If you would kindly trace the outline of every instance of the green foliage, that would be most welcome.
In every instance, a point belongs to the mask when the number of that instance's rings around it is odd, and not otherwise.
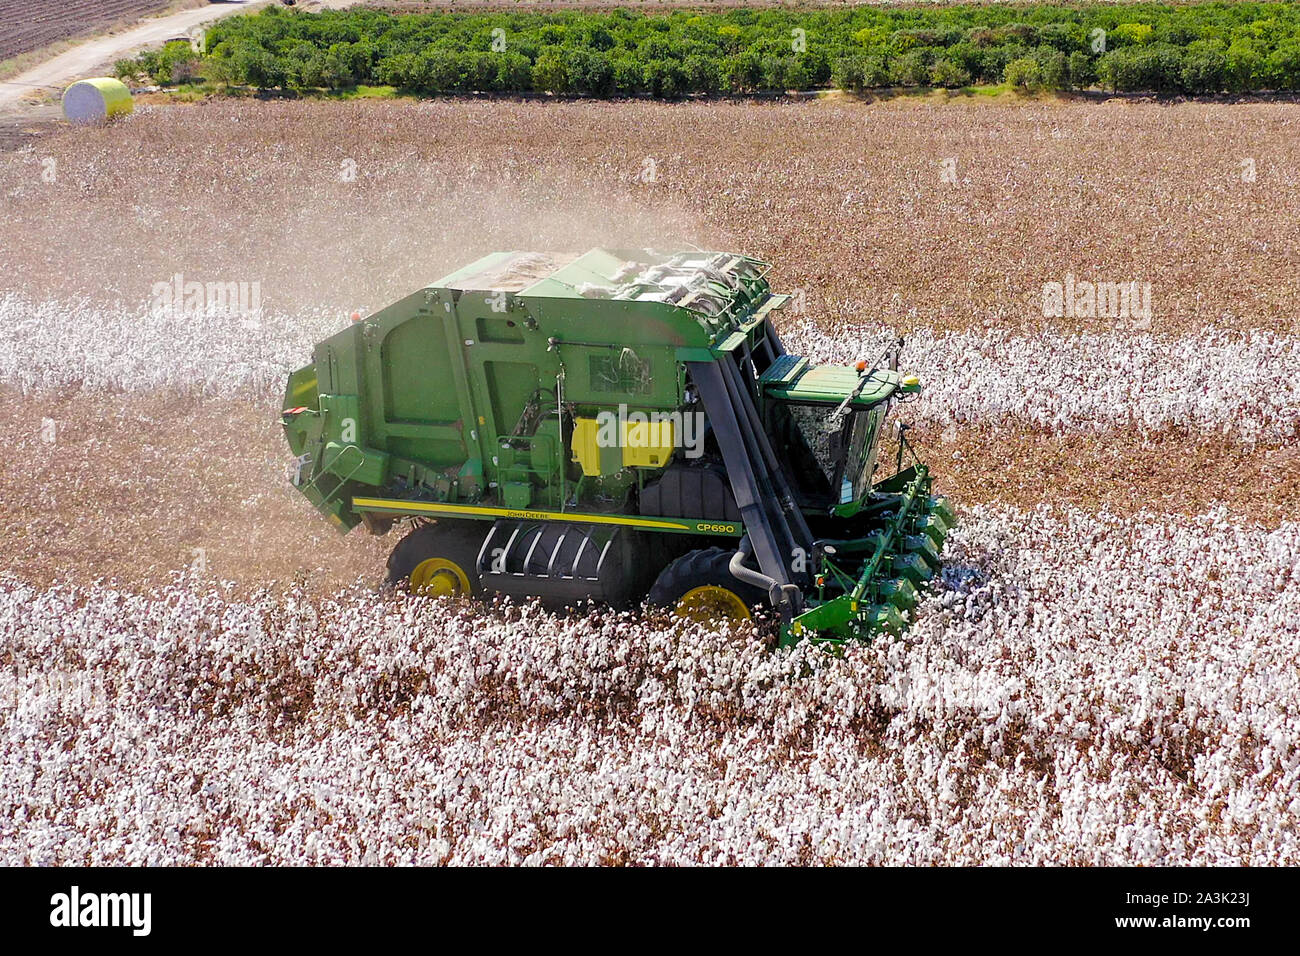
[[[937,59],[931,69],[932,84],[939,87],[958,88],[970,85],[972,78],[970,72],[959,64],[947,59]]]
[[[1244,91],[1254,89],[1263,85],[1262,71],[1264,59],[1251,40],[1243,38],[1234,41],[1228,48],[1225,55],[1228,88],[1234,91]]]
[[[835,62],[831,76],[832,84],[841,89],[855,91],[887,86],[889,82],[889,73],[884,59],[879,56],[854,56],[841,58]]]
[[[1109,40],[1114,41],[1119,41],[1124,44],[1141,45],[1147,42],[1153,31],[1153,27],[1143,23],[1121,23],[1109,32]]]
[[[174,41],[165,44],[158,58],[158,67],[153,76],[159,84],[168,84],[188,82],[197,77],[201,58],[199,54],[194,51],[189,43],[184,41]]]
[[[133,58],[128,59],[120,59],[115,62],[112,75],[116,78],[125,82],[129,82],[135,80],[141,72],[138,61]]]
[[[959,86],[1007,81],[1020,88],[1085,88],[1099,82],[1110,89],[1199,93],[1300,88],[1300,3],[1211,2],[1191,5],[1090,3],[1076,6],[973,5],[948,7],[746,8],[644,14],[631,10],[393,14],[364,6],[306,14],[274,5],[256,14],[231,16],[210,27],[204,67],[184,43],[118,63],[118,75],[175,84],[200,75],[213,83],[300,89],[380,84],[426,94],[472,91],[537,92],[590,96],[719,94],[825,88],[859,90],[887,86]],[[794,30],[804,30],[806,50],[791,43]]]
[[[1082,52],[1075,51],[1069,55],[1067,63],[1070,86],[1076,89],[1087,89],[1096,83],[1097,77],[1095,62],[1093,58]]]
[[[1149,47],[1124,47],[1106,54],[1098,64],[1098,76],[1101,83],[1114,91],[1126,92],[1141,91],[1173,92],[1182,90],[1183,63],[1180,51],[1175,47],[1165,44],[1154,44]]]
[[[1268,56],[1264,64],[1264,82],[1272,88],[1282,90],[1300,90],[1300,38],[1294,38],[1287,41]]]
[[[566,91],[601,97],[609,96],[613,90],[613,71],[609,59],[602,54],[582,49],[568,51],[563,62],[567,76]]]
[[[638,61],[628,57],[620,57],[612,62],[614,90],[616,94],[622,96],[640,95],[646,92],[648,88],[645,67]]]
[[[569,74],[562,56],[558,53],[548,50],[540,55],[532,67],[531,77],[533,89],[545,92],[562,93],[568,92]]]
[[[1040,46],[1035,52],[1034,59],[1038,64],[1040,72],[1040,83],[1042,88],[1050,90],[1062,90],[1070,88],[1070,81],[1067,57],[1063,52],[1050,46]]]
[[[143,75],[153,82],[162,85],[169,85],[190,82],[200,75],[201,58],[186,41],[174,41],[166,44],[159,50],[145,50],[137,58],[118,60],[114,65],[114,75],[121,80],[133,80]]]
[[[1031,57],[1021,57],[1009,62],[1005,68],[1004,77],[1006,83],[1014,88],[1027,91],[1039,89],[1042,84],[1042,73],[1038,61]]]
[[[889,64],[890,74],[890,81],[894,85],[907,87],[929,85],[930,72],[925,51],[911,49],[906,52],[892,59]]]
[[[233,81],[233,71],[229,60],[210,58],[202,61],[199,67],[200,78],[205,82],[224,88],[229,86]]]
[[[1222,51],[1205,42],[1195,42],[1190,45],[1182,57],[1181,84],[1185,92],[1199,94],[1219,92],[1227,88],[1228,80],[1227,57]]]

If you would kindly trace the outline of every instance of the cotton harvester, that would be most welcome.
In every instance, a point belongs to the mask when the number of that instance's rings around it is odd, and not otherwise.
[[[298,460],[296,486],[345,532],[358,524],[380,534],[404,517],[412,527],[388,557],[388,580],[431,595],[536,597],[559,606],[593,600],[624,607],[644,599],[692,617],[743,619],[765,605],[779,621],[784,643],[807,637],[836,640],[902,630],[923,586],[938,572],[941,547],[954,518],[944,498],[931,496],[929,472],[885,414],[894,403],[920,390],[916,377],[899,375],[897,342],[875,361],[823,366],[784,351],[771,319],[790,299],[770,292],[764,263],[740,255],[693,252],[675,254],[597,249],[576,257],[511,252],[488,255],[333,335],[315,348],[312,363],[289,377],[283,418],[287,439]],[[878,478],[878,450],[886,434],[898,438],[891,476]]]

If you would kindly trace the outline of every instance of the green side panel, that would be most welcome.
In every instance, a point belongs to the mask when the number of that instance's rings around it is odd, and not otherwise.
[[[315,408],[319,391],[316,370],[313,364],[292,372],[287,385],[285,396],[284,408],[306,407]]]
[[[511,434],[529,401],[539,389],[538,371],[535,365],[523,362],[495,361],[483,362],[483,371],[493,418],[502,436]]]
[[[745,344],[748,340],[748,335],[742,331],[736,331],[727,335],[719,345],[715,347],[715,351],[723,353],[731,352]]]
[[[502,503],[505,507],[511,509],[526,509],[532,502],[532,486],[524,482],[506,481],[501,486]]]
[[[337,441],[341,444],[354,445],[364,441],[365,432],[360,421],[361,414],[358,396],[354,394],[322,394],[317,398],[323,425],[323,433],[328,440]]]
[[[382,421],[376,425],[385,433],[387,450],[396,456],[429,463],[436,467],[458,464],[466,459],[467,453],[461,432],[462,409],[455,389],[452,362],[460,358],[449,354],[444,317],[426,313],[417,315],[395,326],[383,339],[380,351],[381,383],[374,383],[383,396]]]
[[[495,252],[482,257],[430,283],[430,288],[447,288],[452,289],[475,288],[483,288],[478,285],[466,285],[466,280],[491,272],[518,254],[510,252]]]
[[[626,404],[643,408],[674,409],[680,406],[682,377],[676,353],[680,335],[672,323],[664,321],[664,313],[673,310],[658,303],[621,303],[601,300],[565,302],[539,302],[537,306],[538,319],[548,338],[556,339],[551,355],[563,363],[565,399],[578,405],[608,407]]]
[[[769,392],[773,389],[790,387],[809,366],[809,360],[805,357],[787,354],[777,358],[767,370],[763,372],[760,381]]]
[[[524,328],[518,320],[508,315],[486,315],[478,318],[476,325],[477,339],[482,342],[494,343],[521,344],[525,342]]]
[[[625,266],[625,259],[608,250],[594,249],[562,267],[526,290],[527,295],[558,297],[579,297],[584,286],[596,286],[613,287],[619,281],[615,278]]]
[[[387,480],[390,458],[386,453],[372,449],[331,441],[326,443],[322,460],[322,469],[343,479],[376,486],[381,485]]]

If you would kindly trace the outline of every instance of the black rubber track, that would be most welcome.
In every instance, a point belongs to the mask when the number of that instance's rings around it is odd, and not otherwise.
[[[734,553],[717,547],[692,551],[671,562],[658,576],[647,597],[647,604],[662,607],[675,607],[678,601],[691,589],[705,585],[713,585],[726,588],[742,599],[752,611],[767,605],[767,596],[761,589],[737,580],[727,567]]]
[[[472,595],[480,596],[482,589],[477,570],[478,554],[489,526],[486,522],[456,521],[442,521],[420,526],[409,533],[397,544],[388,558],[386,583],[392,585],[408,579],[412,571],[424,560],[436,557],[448,559],[460,566],[469,579]]]

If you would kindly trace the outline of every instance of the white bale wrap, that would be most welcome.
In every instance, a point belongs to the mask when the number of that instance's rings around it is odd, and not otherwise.
[[[103,123],[115,116],[129,114],[133,109],[133,101],[129,89],[120,81],[113,78],[101,77],[77,81],[68,87],[63,94],[62,103],[64,115],[70,122],[78,124],[90,124]]]

